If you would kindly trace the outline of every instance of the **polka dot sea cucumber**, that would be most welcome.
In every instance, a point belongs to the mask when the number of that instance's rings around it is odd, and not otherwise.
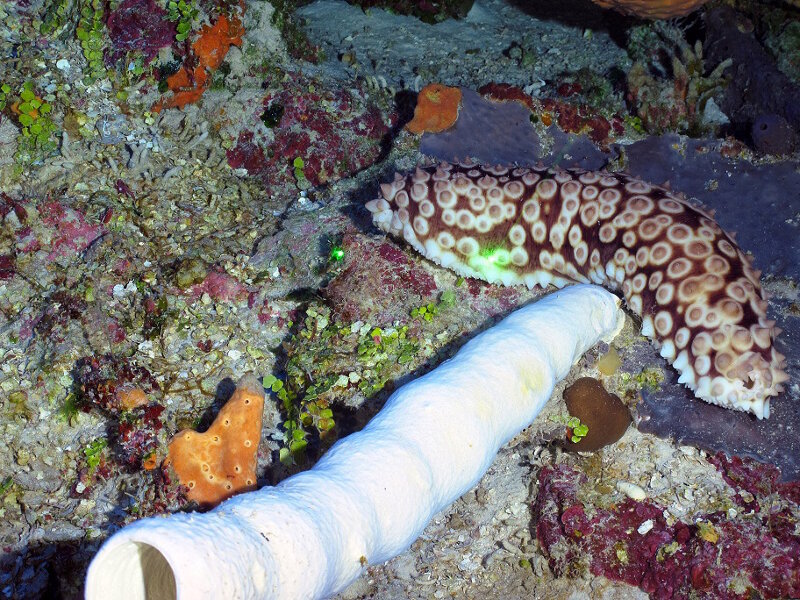
[[[693,390],[698,398],[728,408],[750,412],[759,418],[769,417],[769,398],[780,393],[788,377],[784,371],[784,357],[772,346],[779,329],[766,316],[767,302],[752,262],[711,217],[664,188],[621,174],[554,168],[521,168],[443,163],[435,167],[425,167],[381,185],[382,197],[366,203],[377,227],[402,238],[429,259],[464,276],[506,285],[563,286],[573,282],[596,283],[622,292],[629,309],[642,318],[642,333],[655,342],[661,353],[680,373],[679,381]]]

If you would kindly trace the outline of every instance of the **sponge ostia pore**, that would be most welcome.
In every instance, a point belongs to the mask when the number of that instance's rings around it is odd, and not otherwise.
[[[751,412],[760,419],[769,417],[769,398],[780,393],[787,378],[784,357],[772,346],[779,329],[766,317],[767,301],[751,261],[711,217],[668,190],[627,175],[574,169],[493,167],[466,163],[424,168],[381,185],[383,197],[366,203],[377,227],[401,237],[429,259],[464,276],[480,278],[491,283],[562,286],[574,282],[596,283],[614,289],[621,288],[628,307],[643,319],[642,333],[653,340],[681,375],[679,381],[694,391],[697,397],[719,406]]]
[[[280,600],[323,598],[344,589],[370,565],[386,561],[408,548],[433,516],[475,485],[491,464],[498,449],[533,420],[551,395],[554,386],[586,350],[602,339],[609,342],[625,321],[617,297],[598,286],[581,285],[558,291],[519,310],[465,344],[455,356],[427,374],[399,388],[363,430],[338,441],[312,469],[289,478],[278,485],[235,496],[207,514],[182,514],[140,520],[122,529],[105,543],[90,565],[86,583],[86,600],[165,598],[275,598]]]

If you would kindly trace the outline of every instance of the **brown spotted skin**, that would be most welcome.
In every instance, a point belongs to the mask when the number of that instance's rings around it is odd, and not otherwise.
[[[425,167],[381,185],[382,197],[366,204],[377,226],[404,239],[430,259],[465,276],[477,277],[494,283],[562,286],[572,282],[590,282],[621,290],[629,308],[643,319],[642,333],[653,339],[681,375],[679,380],[694,390],[697,397],[722,406],[751,412],[759,418],[769,417],[769,397],[779,394],[787,377],[783,370],[783,358],[772,346],[778,331],[766,317],[767,303],[759,282],[759,274],[732,238],[709,216],[666,189],[623,174],[547,168],[513,168],[444,163],[434,167]]]

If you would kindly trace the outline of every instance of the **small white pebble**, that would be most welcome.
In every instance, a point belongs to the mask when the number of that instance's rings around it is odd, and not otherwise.
[[[641,524],[638,528],[637,531],[640,535],[644,535],[652,529],[654,525],[652,519],[648,519]]]
[[[242,352],[236,349],[230,349],[227,354],[229,358],[233,360],[237,360],[242,357]]]
[[[57,61],[56,66],[59,70],[64,71],[69,71],[71,67],[70,63],[67,59],[63,58],[62,58]]]
[[[639,501],[643,500],[647,497],[645,491],[639,486],[633,483],[622,481],[618,481],[616,485],[617,489],[632,499]]]

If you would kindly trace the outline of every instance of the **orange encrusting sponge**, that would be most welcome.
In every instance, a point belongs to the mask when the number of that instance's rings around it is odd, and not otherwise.
[[[254,490],[256,486],[257,451],[261,435],[264,400],[264,389],[253,374],[247,374],[240,379],[233,395],[220,411],[210,428],[204,433],[186,429],[176,434],[169,443],[165,466],[171,464],[181,483],[188,488],[187,498],[208,509],[237,493]]]
[[[446,130],[456,122],[461,100],[461,90],[457,87],[449,87],[435,83],[426,86],[419,92],[413,118],[406,126],[407,130],[414,134],[420,134],[424,132],[437,133]]]
[[[167,85],[174,95],[156,103],[152,109],[158,113],[162,108],[183,107],[198,100],[210,84],[210,76],[220,65],[232,45],[241,46],[242,42],[243,28],[239,18],[234,15],[229,20],[223,13],[214,25],[206,25],[200,30],[198,38],[192,46],[192,50],[196,65],[189,71],[186,66],[181,67],[177,72],[167,78]]]

